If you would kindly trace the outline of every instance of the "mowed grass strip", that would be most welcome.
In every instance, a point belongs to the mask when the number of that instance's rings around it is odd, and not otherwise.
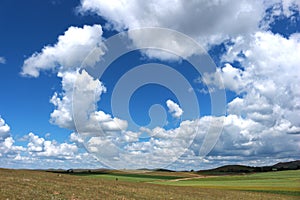
[[[300,196],[300,170],[293,170],[289,171],[283,171],[273,172],[259,173],[247,175],[241,175],[219,176],[215,177],[195,178],[187,180],[170,181],[160,182],[156,182],[157,184],[161,184],[181,186],[195,186],[203,188],[213,188],[234,190],[257,191],[262,192],[275,193],[289,195]]]

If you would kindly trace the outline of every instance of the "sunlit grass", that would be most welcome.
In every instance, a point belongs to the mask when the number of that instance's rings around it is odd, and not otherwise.
[[[214,188],[223,189],[238,190],[251,191],[268,192],[273,193],[295,195],[300,196],[300,170],[296,170],[294,171],[287,171],[273,172],[259,173],[247,175],[242,175],[222,176],[202,178],[195,178],[187,180],[170,181],[160,182],[156,182],[157,184],[161,184],[181,186],[195,186],[205,188]]]

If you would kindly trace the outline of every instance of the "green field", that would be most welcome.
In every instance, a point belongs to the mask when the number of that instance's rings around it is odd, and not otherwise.
[[[135,171],[134,173],[130,171],[110,171],[102,174],[98,173],[57,173],[41,171],[22,170],[0,169],[0,199],[68,199],[72,200],[89,199],[192,199],[248,199],[252,200],[257,199],[299,199],[300,185],[299,179],[300,171],[288,171],[264,173],[260,173],[248,175],[213,176],[205,176],[200,174],[189,172],[173,172]]]
[[[294,170],[292,171],[268,172],[263,173],[259,173],[247,175],[234,175],[228,176],[206,177],[197,177],[192,179],[186,180],[171,181],[157,182],[155,183],[162,184],[181,186],[193,186],[205,188],[214,188],[235,190],[254,191],[276,193],[290,195],[300,196],[300,170]]]
[[[179,179],[185,177],[179,176],[172,176],[160,175],[142,174],[122,174],[118,173],[120,174],[110,174],[92,175],[84,175],[86,176],[96,178],[101,178],[111,180],[125,181],[132,182],[152,182],[157,181],[174,180]]]
[[[247,191],[265,192],[266,193],[282,194],[292,196],[300,196],[300,170],[294,170],[290,171],[285,171],[271,172],[257,173],[245,175],[234,175],[212,176],[200,176],[194,173],[182,173],[177,177],[175,172],[173,176],[166,175],[171,172],[166,172],[165,175],[153,173],[129,174],[131,173],[115,173],[95,175],[88,175],[88,177],[99,178],[103,179],[124,181],[131,182],[144,182],[154,184],[195,187],[206,188]]]

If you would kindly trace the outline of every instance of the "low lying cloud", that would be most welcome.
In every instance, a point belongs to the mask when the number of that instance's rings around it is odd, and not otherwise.
[[[94,168],[99,167],[99,163],[94,157],[87,153],[79,149],[80,140],[75,141],[75,136],[71,134],[70,141],[71,143],[64,142],[60,143],[54,140],[48,140],[33,133],[26,134],[22,138],[22,142],[27,144],[20,146],[17,145],[10,132],[10,126],[5,123],[4,119],[0,117],[0,149],[1,167],[16,168],[14,167],[23,168],[46,168],[44,169],[53,168],[60,168],[73,167],[89,167]],[[86,163],[83,166],[82,163]]]
[[[78,151],[78,147],[74,144],[62,143],[60,144],[55,141],[48,141],[32,133],[28,133],[28,139],[27,150],[30,155],[34,157],[49,157],[53,159],[71,159],[75,157],[75,155]]]

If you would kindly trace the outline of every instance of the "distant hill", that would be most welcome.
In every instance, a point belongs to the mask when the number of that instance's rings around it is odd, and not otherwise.
[[[300,160],[296,160],[298,161],[285,162],[281,162],[274,165],[268,166],[254,167],[256,166],[234,165],[227,165],[212,169],[195,171],[197,172],[195,173],[206,175],[213,175],[240,174],[244,173],[263,172],[273,171],[292,170],[300,169]],[[176,172],[171,170],[165,169],[149,169],[127,170],[122,170],[100,169],[70,169],[66,170],[62,169],[49,169],[47,170],[41,170],[44,171],[59,173],[65,173],[86,174],[105,174],[122,172],[126,171],[128,173],[148,172]]]
[[[154,169],[154,171],[161,172],[174,172],[176,171],[166,169],[162,169],[160,168],[158,169]]]
[[[216,168],[207,170],[202,170],[198,171],[198,173],[207,174],[221,174],[238,173],[247,173],[254,172],[256,168],[254,167],[247,166],[241,165],[227,165]]]
[[[273,164],[273,168],[276,168],[278,170],[291,170],[300,169],[300,160],[296,160],[298,161],[284,162],[280,162],[274,165]]]
[[[227,165],[212,169],[206,170],[201,170],[196,173],[207,174],[231,174],[242,173],[261,172],[276,171],[289,170],[293,170],[300,169],[300,160],[296,160],[298,161],[285,162],[281,162],[274,165],[268,166],[257,167],[240,165]]]

